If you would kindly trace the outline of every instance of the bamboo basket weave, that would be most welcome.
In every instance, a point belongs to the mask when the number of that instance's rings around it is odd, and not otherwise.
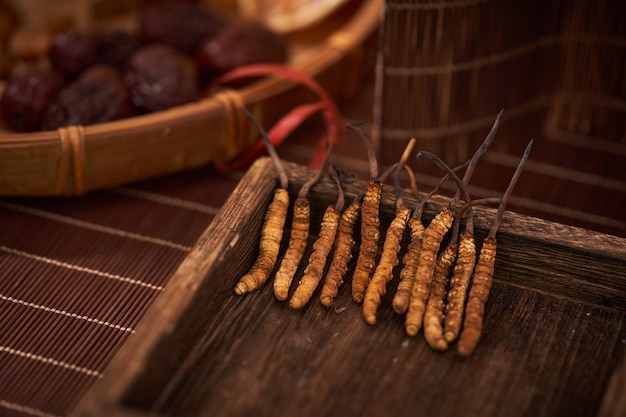
[[[310,101],[311,94],[293,82],[278,78],[265,78],[243,88],[224,90],[203,100],[156,113],[90,126],[73,126],[52,131],[22,134],[0,133],[0,196],[27,196],[80,195],[90,191],[155,177],[185,170],[215,162],[231,160],[253,143],[257,134],[237,108],[245,106],[265,125],[270,125],[296,105]],[[383,4],[383,0],[351,0],[341,9],[312,27],[287,35],[291,51],[290,65],[316,79],[336,99],[346,98],[352,95],[365,68],[364,49],[375,34]]]
[[[506,0],[386,0],[380,35],[380,50],[376,74],[375,142],[382,163],[391,164],[413,136],[417,139],[416,148],[437,153],[451,166],[465,162],[484,139],[500,110],[504,110],[501,125],[495,140],[483,158],[470,184],[472,197],[498,195],[495,191],[503,187],[528,141],[533,137],[534,145],[523,178],[516,188],[517,197],[509,206],[512,210],[567,224],[576,225],[623,236],[626,231],[624,216],[626,209],[626,117],[626,3],[618,0],[581,1],[549,0],[510,1]],[[426,164],[415,164],[421,170],[429,168]]]

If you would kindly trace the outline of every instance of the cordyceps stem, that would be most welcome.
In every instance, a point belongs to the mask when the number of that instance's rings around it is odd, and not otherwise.
[[[329,161],[332,154],[333,148],[333,144],[330,138],[327,142],[327,151],[321,166],[313,177],[303,184],[299,192],[298,197],[302,198],[306,197],[311,187],[317,183],[321,177]]]
[[[495,237],[505,211],[507,203],[520,176],[523,170],[525,164],[527,160],[531,149],[533,144],[533,140],[531,139],[528,144],[520,161],[514,173],[506,190],[502,197],[502,200],[498,208],[495,218],[488,235],[488,238],[495,239]]]
[[[501,119],[504,111],[503,108],[498,114],[490,131],[481,145],[474,154],[470,160],[467,170],[465,172],[463,179],[463,183],[467,190],[467,188],[480,158],[484,155],[494,139],[501,123]],[[467,210],[467,219],[465,229],[468,233],[473,233],[474,229],[474,220],[472,207],[470,206]],[[454,199],[458,199],[461,190],[458,190]],[[458,235],[457,229],[460,227],[456,226],[455,229],[455,234]]]
[[[343,189],[339,175],[335,167],[331,164],[328,168],[329,174],[330,172],[331,177],[335,182],[337,186],[338,193],[337,200],[335,205],[335,209],[338,213],[342,213],[345,203],[345,199]]]
[[[252,122],[255,124],[265,143],[269,154],[273,162],[273,164],[278,174],[279,179],[281,186],[281,188],[286,189],[288,188],[288,178],[285,170],[276,152],[276,151],[268,137],[266,132],[256,117],[248,110],[246,108],[240,107],[240,108],[250,120]]]
[[[400,181],[400,174],[406,165],[406,161],[407,161],[413,149],[416,142],[416,138],[411,138],[404,151],[397,165],[394,176],[394,180],[396,191],[396,208],[402,207],[404,204],[402,197],[402,189]]]
[[[461,217],[465,211],[472,207],[479,205],[481,205],[498,204],[502,202],[502,198],[500,197],[488,197],[486,198],[478,199],[470,201],[470,202],[463,205],[458,211],[459,218],[460,217]]]
[[[468,193],[462,181],[452,169],[436,155],[430,152],[424,151],[420,151],[416,157],[417,158],[422,156],[428,159],[437,165],[441,169],[445,171],[455,182],[457,186],[460,191],[463,198],[466,202],[471,201]]]
[[[463,178],[463,182],[466,187],[469,183],[479,160],[484,154],[495,138],[497,132],[501,123],[501,119],[504,111],[503,108],[498,114],[494,123],[490,131],[485,139],[481,145],[474,154],[470,160],[466,171]],[[460,191],[459,190],[456,197],[458,198]]]
[[[376,156],[370,140],[366,137],[359,127],[365,123],[363,122],[358,122],[354,123],[350,123],[346,125],[348,129],[352,130],[361,140],[364,144],[366,148],[368,155],[370,178],[372,180],[378,179],[378,165]]]
[[[419,198],[419,193],[417,189],[417,185],[415,175],[413,171],[410,166],[404,165],[404,169],[409,177],[410,190],[415,198]]]
[[[458,239],[460,231],[461,219],[466,211],[468,212],[468,220],[466,224],[465,232],[472,234],[474,233],[473,224],[470,226],[470,221],[473,217],[472,209],[474,206],[481,205],[498,204],[502,202],[502,197],[487,197],[489,198],[476,199],[464,204],[458,211],[453,225],[452,240],[455,244]]]
[[[398,164],[399,163],[395,162],[382,173],[377,179],[377,181],[382,183],[386,181],[389,176],[397,169]]]
[[[421,218],[425,204],[439,189],[450,177],[447,173],[430,192],[421,199],[412,216],[414,218]],[[460,171],[469,165],[469,161],[465,162],[465,163],[454,168],[453,171],[456,172]],[[419,195],[415,189],[415,192],[416,197]]]

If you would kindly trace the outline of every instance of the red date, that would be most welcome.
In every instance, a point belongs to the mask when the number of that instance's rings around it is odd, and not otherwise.
[[[96,62],[96,52],[97,44],[96,39],[93,33],[72,30],[58,34],[53,38],[49,53],[50,62],[55,69],[69,78],[75,78],[84,70]]]
[[[241,66],[260,63],[285,63],[288,58],[288,49],[284,38],[256,22],[237,22],[222,31],[216,36],[201,43],[195,55],[196,63],[201,71],[209,75],[216,76]]]
[[[199,98],[200,92],[197,77],[197,70],[190,58],[182,53],[165,44],[152,44],[140,48],[131,58],[124,72],[124,80],[131,93],[132,101],[136,107],[143,111],[152,112],[166,109],[193,101]]]
[[[122,81],[121,74],[115,68],[106,66],[93,66],[82,74],[77,80],[69,84],[60,91],[57,98],[48,108],[43,118],[42,129],[46,130],[71,125],[87,125],[111,121],[130,116],[134,114],[134,109],[131,102],[129,93]]]
[[[62,77],[55,73],[48,71],[33,68],[29,68],[13,76],[8,83],[0,101],[0,109],[7,126],[12,130],[25,132],[39,130],[42,118],[47,108],[57,95],[62,86]]]
[[[122,71],[133,53],[141,47],[142,43],[141,39],[136,34],[120,31],[111,30],[109,31],[102,31],[95,34],[96,38],[96,48],[97,54],[96,59],[96,63],[115,67]]]
[[[220,15],[208,12],[194,4],[184,2],[158,1],[145,6],[140,17],[140,36],[147,42],[154,42],[165,43],[187,54],[193,54],[202,38],[212,37],[226,25],[226,20]]]

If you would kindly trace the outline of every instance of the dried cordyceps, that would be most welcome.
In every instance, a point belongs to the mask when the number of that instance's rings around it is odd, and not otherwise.
[[[319,181],[332,152],[332,142],[328,141],[328,146],[327,153],[322,166],[313,177],[302,186],[294,203],[293,211],[292,226],[288,247],[277,271],[275,275],[273,288],[275,296],[278,300],[283,301],[287,299],[289,291],[293,278],[305,251],[309,234],[310,222],[310,203],[307,197],[309,189]]]
[[[533,143],[532,139],[527,146],[515,172],[504,194],[489,232],[485,239],[474,271],[462,329],[457,346],[458,353],[462,356],[470,356],[477,345],[481,335],[484,317],[484,310],[489,294],[493,279],[496,253],[496,234],[502,219],[508,201],[525,165]]]
[[[370,171],[370,176],[365,193],[362,200],[361,215],[361,241],[355,269],[352,282],[352,294],[354,302],[361,303],[371,276],[375,269],[376,261],[376,256],[378,252],[378,241],[380,236],[379,229],[380,225],[379,210],[382,188],[382,184],[378,176],[378,166],[376,157],[370,141],[357,126],[349,123],[348,128],[357,134],[367,149]]]
[[[301,308],[309,301],[322,278],[327,261],[328,256],[333,246],[337,229],[339,222],[340,215],[333,206],[328,206],[323,217],[318,238],[313,246],[313,251],[309,259],[308,264],[300,281],[290,300],[290,306],[295,309]]]
[[[278,300],[283,301],[287,299],[292,280],[299,265],[305,250],[309,234],[310,222],[310,204],[307,198],[300,197],[295,200],[293,208],[292,226],[290,236],[288,248],[275,275],[273,287],[275,296]]]
[[[453,267],[459,272],[464,272],[464,270],[459,271],[455,266],[455,261],[460,261],[460,265],[465,266],[469,263],[473,264],[474,255],[469,252],[472,246],[470,240],[473,242],[473,217],[472,202],[467,191],[467,187],[480,158],[487,150],[494,138],[499,125],[502,112],[500,112],[489,134],[470,160],[462,181],[463,188],[458,189],[452,205],[458,206],[461,193],[465,194],[465,206],[458,210],[455,217],[451,239],[446,248],[439,254],[424,315],[424,336],[427,342],[435,350],[445,350],[448,346],[448,342],[444,336],[444,310],[447,306],[446,297],[448,292],[449,274]],[[463,234],[464,248],[462,259],[458,260],[459,232],[462,218],[466,209],[467,213],[466,229]],[[460,283],[460,279],[455,282]]]
[[[355,198],[347,208],[342,212],[339,223],[334,249],[333,258],[326,276],[320,297],[320,301],[326,307],[330,307],[334,299],[338,293],[339,287],[343,284],[345,275],[348,270],[348,265],[352,257],[352,252],[355,242],[353,238],[354,228],[359,218],[361,210],[361,203],[360,198]]]
[[[444,322],[443,337],[449,343],[456,339],[460,330],[467,290],[476,259],[473,220],[473,211],[470,205],[467,211],[467,218],[465,229],[458,238],[458,252],[457,261],[454,267],[453,276],[449,279],[450,287],[448,291]],[[503,111],[500,111],[489,133],[472,158],[463,179],[463,184],[467,187],[480,157],[485,153],[494,139],[500,124]],[[454,226],[453,239],[457,239],[461,216],[459,215]]]
[[[313,245],[313,251],[310,256],[307,266],[301,279],[290,301],[290,306],[295,309],[301,308],[309,301],[322,278],[327,262],[328,257],[333,247],[340,218],[340,213],[343,208],[344,202],[343,191],[337,173],[331,165],[329,171],[336,183],[338,191],[338,198],[335,206],[328,206],[324,214],[319,233],[318,238]]]
[[[404,168],[406,162],[415,144],[415,139],[412,139],[408,144],[396,168],[395,175],[396,197],[396,214],[387,230],[380,259],[365,293],[362,312],[367,323],[371,325],[375,324],[376,320],[376,313],[381,302],[381,298],[387,291],[386,287],[393,277],[393,270],[398,263],[398,253],[400,252],[402,236],[406,227],[411,213],[411,209],[405,205],[402,196],[402,189],[399,178],[399,174]]]
[[[415,336],[421,328],[423,323],[423,318],[431,286],[441,242],[453,223],[455,212],[453,207],[448,206],[441,210],[431,222],[424,232],[422,242],[419,260],[408,309],[405,320],[405,329],[407,334],[411,336]],[[444,169],[455,181],[462,193],[465,200],[469,200],[467,193],[461,181],[455,173],[435,155],[429,152],[419,152],[417,157],[424,156],[437,164],[440,168]]]
[[[422,322],[427,300],[430,293],[430,288],[440,245],[445,235],[451,226],[454,218],[454,212],[448,206],[437,214],[423,233],[422,242],[415,278],[413,285],[405,322],[405,328],[408,335],[415,336],[422,326]]]
[[[438,350],[447,350],[448,344],[443,337],[442,321],[448,280],[447,278],[457,257],[457,244],[451,243],[439,254],[436,264],[431,285],[430,293],[427,302],[423,320],[424,334],[425,339],[431,348]]]
[[[396,292],[392,301],[392,306],[395,312],[399,314],[405,314],[408,308],[418,262],[421,249],[423,235],[425,228],[420,217],[411,216],[408,222],[408,226],[410,233],[410,241],[405,254],[402,259],[403,266],[399,274],[400,280]]]
[[[420,255],[423,235],[425,227],[421,219],[425,203],[429,200],[444,182],[448,180],[449,176],[447,173],[437,185],[425,196],[420,201],[414,210],[408,222],[408,226],[410,231],[410,241],[402,261],[403,266],[400,272],[400,281],[396,290],[392,303],[394,311],[399,314],[403,314],[407,311],[414,282]],[[413,177],[411,183],[413,189],[413,193],[417,198],[418,194],[415,184],[415,180]],[[466,167],[466,163],[454,169],[455,172]]]
[[[279,158],[269,140],[265,131],[255,117],[247,110],[242,108],[247,117],[256,125],[268,148],[268,152],[272,159],[274,167],[277,171],[281,187],[276,188],[273,199],[266,213],[259,243],[259,254],[249,271],[239,279],[234,289],[235,294],[241,295],[259,288],[266,282],[275,265],[278,256],[289,205],[288,178]]]

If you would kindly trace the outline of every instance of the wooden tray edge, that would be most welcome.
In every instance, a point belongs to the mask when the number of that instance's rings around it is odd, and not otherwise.
[[[84,417],[105,415],[112,410],[124,410],[123,401],[125,395],[138,376],[150,372],[151,357],[160,356],[165,346],[170,346],[170,338],[183,327],[186,335],[200,328],[189,323],[185,316],[194,303],[195,292],[201,284],[196,277],[205,277],[242,235],[231,223],[248,224],[260,221],[261,213],[252,213],[246,208],[267,205],[276,182],[269,158],[260,158],[249,170],[224,206],[226,210],[220,212],[213,222],[202,235],[188,257],[172,277],[165,291],[160,295],[141,322],[135,335],[120,349],[107,370],[104,378],[96,383],[83,398],[72,415]],[[594,238],[609,248],[614,244],[626,245],[626,240],[549,222],[520,215],[512,215],[537,223],[538,227],[519,231],[528,239],[546,238],[536,230],[570,231],[571,234],[555,235],[554,239],[561,239],[560,245],[567,248],[578,245],[577,240],[581,235]],[[614,373],[610,388],[605,394],[603,402],[603,416],[613,416],[615,411],[621,412],[623,408],[616,393],[620,390],[626,368],[622,359],[622,364]],[[492,215],[495,210],[483,208],[476,215],[483,220],[477,222],[477,228],[483,228],[484,218]],[[611,255],[626,266],[626,257],[623,247]],[[309,170],[290,163],[285,163],[288,172]],[[439,208],[450,201],[446,198],[436,197],[435,202]],[[249,201],[249,206],[238,204],[229,205],[229,201],[239,201]],[[432,219],[432,212],[424,214]],[[139,410],[126,410],[131,414]]]

